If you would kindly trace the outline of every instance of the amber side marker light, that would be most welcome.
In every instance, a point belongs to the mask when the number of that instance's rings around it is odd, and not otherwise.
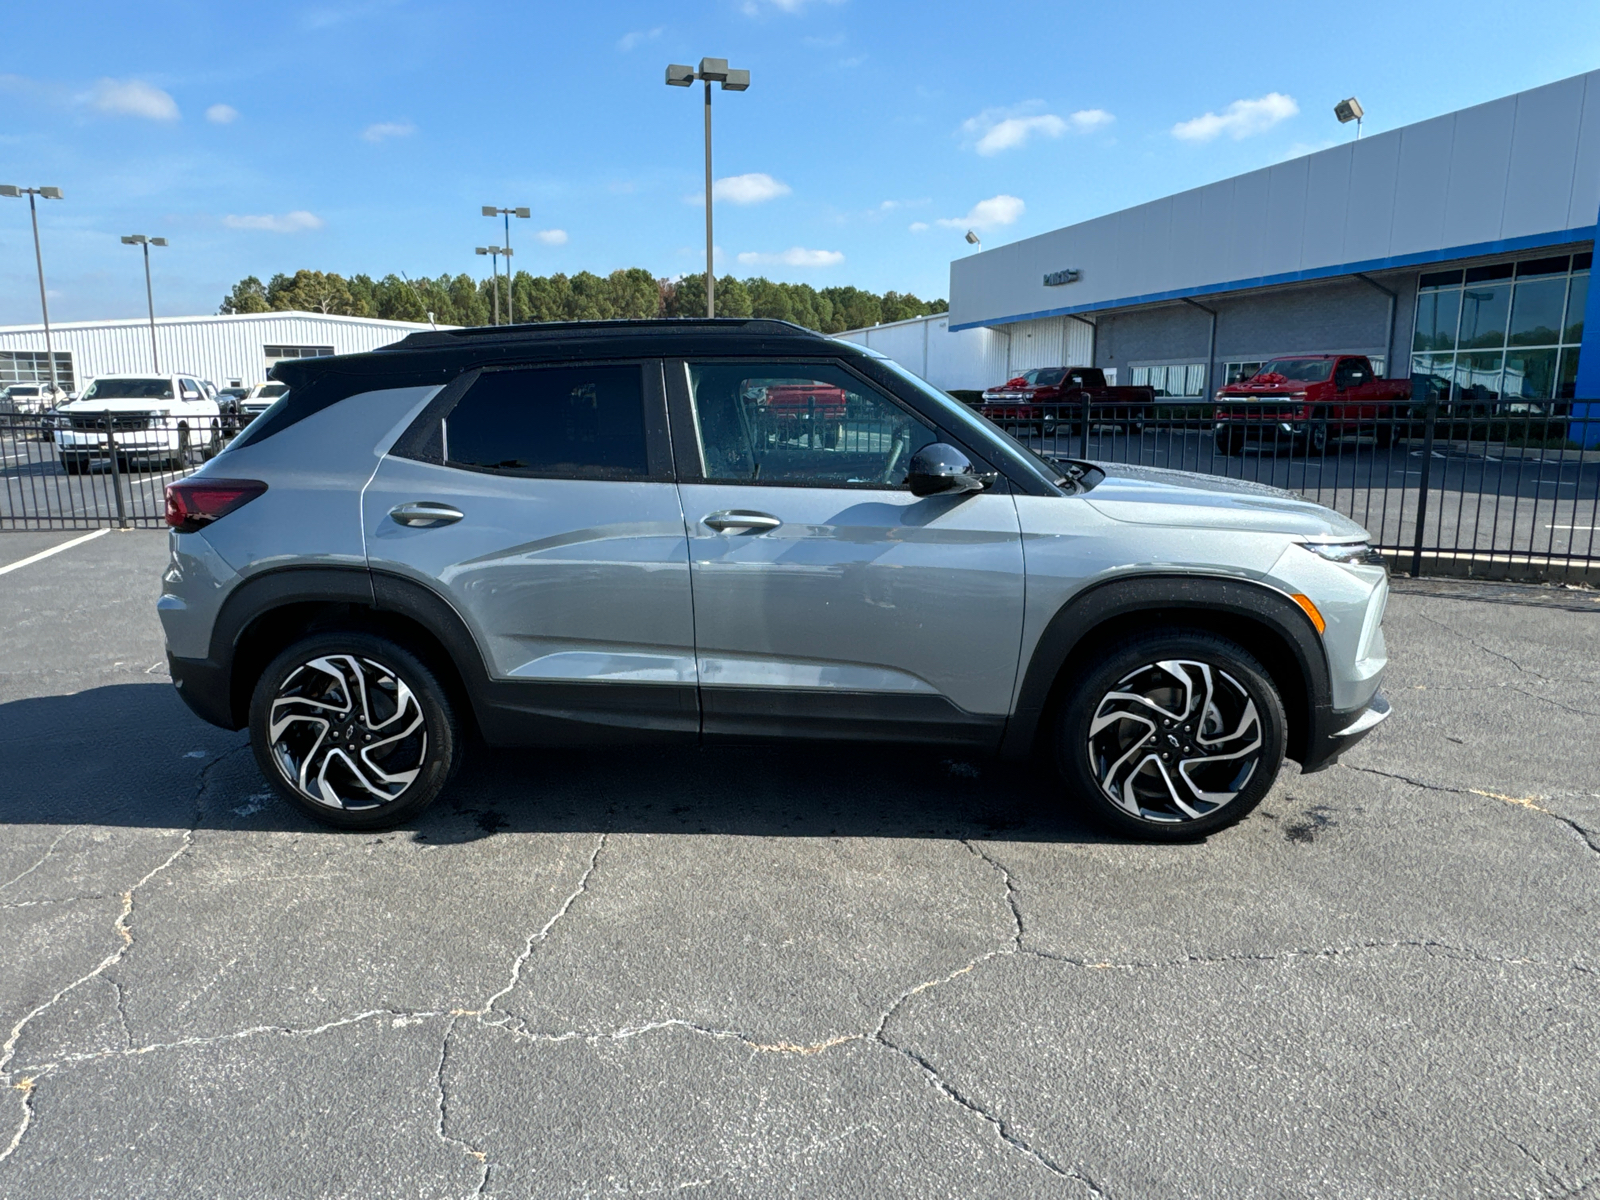
[[[214,479],[201,477],[170,483],[165,490],[167,524],[179,532],[195,532],[256,498],[268,490],[265,482],[253,480]]]
[[[1303,594],[1291,594],[1291,599],[1307,614],[1320,636],[1325,632],[1326,624],[1325,620],[1311,599]]]

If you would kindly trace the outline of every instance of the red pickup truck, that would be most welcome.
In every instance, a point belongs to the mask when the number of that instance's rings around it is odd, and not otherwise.
[[[1011,431],[1050,433],[1057,424],[1081,418],[1085,397],[1090,403],[1090,422],[1115,422],[1139,431],[1150,417],[1155,400],[1154,388],[1146,386],[1108,386],[1102,370],[1090,367],[1037,367],[983,393],[980,413]]]
[[[1264,363],[1253,377],[1223,387],[1216,393],[1215,438],[1219,453],[1240,455],[1248,441],[1263,441],[1310,453],[1323,453],[1332,438],[1370,432],[1380,448],[1387,448],[1408,411],[1411,392],[1410,380],[1378,379],[1367,357],[1350,355],[1301,355],[1276,358]]]

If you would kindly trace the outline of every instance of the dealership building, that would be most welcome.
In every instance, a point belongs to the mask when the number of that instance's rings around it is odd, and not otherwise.
[[[1033,366],[1098,365],[1121,383],[1149,384],[1168,397],[1203,397],[1277,354],[1346,352],[1368,355],[1381,375],[1407,377],[1433,395],[1515,403],[1600,399],[1600,290],[1588,289],[1600,205],[1600,70],[1321,151],[956,260],[951,265],[949,333],[984,330],[1004,341],[1004,370],[990,384]],[[991,361],[997,353],[987,341],[972,348]]]
[[[260,383],[277,362],[288,359],[360,352],[388,345],[427,326],[406,322],[300,312],[273,312],[166,318],[144,319],[51,323],[50,338],[59,385],[74,394],[97,375],[154,371],[190,374],[222,386]],[[49,382],[50,374],[43,325],[0,327],[0,387],[13,382]]]

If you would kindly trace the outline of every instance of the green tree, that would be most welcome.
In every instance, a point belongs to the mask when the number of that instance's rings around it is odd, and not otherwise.
[[[705,313],[705,298],[704,275],[697,274],[684,276],[670,283],[663,307],[663,315],[672,318],[684,318],[703,317]]]
[[[750,293],[743,282],[729,275],[717,279],[715,293],[715,312],[718,317],[739,318],[749,318],[752,314],[752,303]]]
[[[821,332],[834,333],[849,329],[860,328],[877,324],[883,320],[881,299],[874,294],[851,286],[822,289],[821,295],[829,299],[832,305],[832,311]]]
[[[259,313],[271,311],[272,307],[268,301],[266,288],[256,276],[249,276],[236,284],[221,303],[218,312],[224,314]]]
[[[609,281],[586,270],[571,277],[571,301],[568,320],[603,320],[612,318],[615,314]]]
[[[291,277],[280,274],[274,275],[266,290],[268,302],[274,311],[298,311],[337,315],[359,315],[357,304],[346,280],[339,274],[301,269]]]
[[[659,283],[650,272],[640,267],[613,271],[608,278],[613,313],[616,318],[637,319],[656,318],[661,308],[661,291]]]
[[[526,313],[528,321],[545,322],[566,320],[572,307],[570,279],[563,274],[535,277],[520,271],[515,278],[519,313]]]
[[[762,277],[755,277],[744,282],[750,297],[752,316],[788,321],[794,318],[794,307],[787,292],[782,286]]]

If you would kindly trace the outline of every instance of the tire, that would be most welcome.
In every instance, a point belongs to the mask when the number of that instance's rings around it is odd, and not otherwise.
[[[81,475],[89,472],[90,461],[85,457],[73,456],[71,457],[63,457],[61,461],[64,472],[68,475]]]
[[[208,461],[220,453],[222,446],[220,421],[212,420],[209,438],[203,452],[203,460]]]
[[[1384,422],[1375,427],[1374,434],[1375,447],[1380,450],[1387,450],[1393,445],[1395,434],[1395,428],[1393,422]]]
[[[178,444],[176,452],[171,456],[170,464],[173,470],[186,470],[194,466],[190,431],[187,425],[181,425],[178,430]]]
[[[1054,751],[1058,772],[1067,789],[1099,823],[1120,834],[1149,841],[1176,842],[1203,837],[1243,819],[1271,789],[1283,762],[1286,745],[1286,723],[1281,699],[1267,672],[1246,650],[1230,640],[1206,632],[1171,629],[1140,635],[1112,647],[1072,680],[1071,691],[1054,720]],[[1220,723],[1220,735],[1204,738],[1190,718],[1210,710]],[[1144,702],[1116,699],[1120,695],[1145,696]]]
[[[1226,456],[1234,457],[1242,455],[1245,447],[1245,436],[1243,430],[1225,426],[1215,429],[1215,441],[1217,452]]]
[[[1300,449],[1307,457],[1316,456],[1324,456],[1327,452],[1329,441],[1328,429],[1325,423],[1313,423],[1303,439],[1296,448]]]
[[[249,712],[250,739],[259,769],[279,794],[312,819],[343,830],[389,829],[416,816],[439,795],[458,767],[462,740],[449,698],[431,671],[406,649],[387,639],[359,632],[332,632],[310,636],[277,655],[255,684]],[[325,716],[331,703],[336,717],[331,729]],[[357,743],[356,755],[345,753],[343,748]],[[358,673],[368,699],[361,701]],[[279,721],[274,741],[272,722]]]

